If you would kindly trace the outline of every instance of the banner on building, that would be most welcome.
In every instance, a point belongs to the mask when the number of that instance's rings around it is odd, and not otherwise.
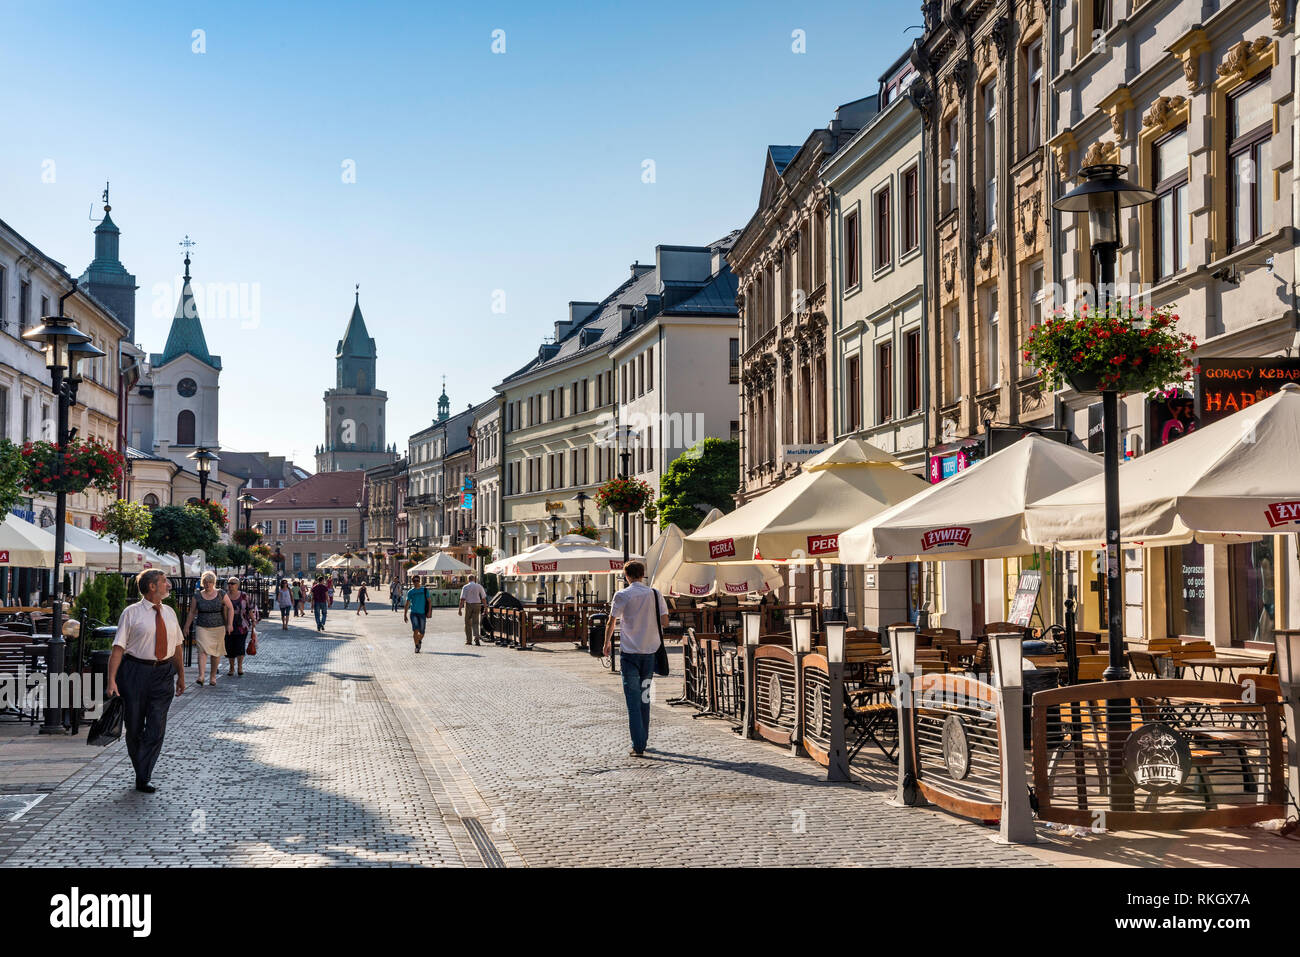
[[[294,534],[315,534],[317,531],[317,523],[315,519],[294,519]]]
[[[1287,382],[1300,383],[1300,357],[1266,357],[1262,358],[1206,358],[1199,361],[1200,371],[1197,375],[1198,416],[1202,427],[1250,406],[1275,393]]]

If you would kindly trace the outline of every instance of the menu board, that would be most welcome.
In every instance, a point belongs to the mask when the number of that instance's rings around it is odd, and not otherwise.
[[[1199,424],[1203,426],[1248,407],[1278,391],[1287,382],[1300,383],[1300,357],[1268,357],[1264,358],[1205,358],[1199,360],[1200,369],[1197,379],[1197,389],[1200,408]]]
[[[1041,585],[1041,570],[1027,570],[1021,574],[1015,594],[1012,600],[1008,616],[1009,621],[1023,627],[1028,627],[1035,608]]]

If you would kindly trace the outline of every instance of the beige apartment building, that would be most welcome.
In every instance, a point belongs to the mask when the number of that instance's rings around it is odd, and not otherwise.
[[[288,575],[309,575],[318,563],[333,554],[361,548],[363,510],[364,473],[361,469],[317,474],[264,498],[252,506],[252,521],[263,529],[264,541],[278,542],[285,557],[284,572]]]

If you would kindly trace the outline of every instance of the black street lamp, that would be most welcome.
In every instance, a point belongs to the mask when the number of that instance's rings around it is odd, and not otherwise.
[[[1054,208],[1065,212],[1087,213],[1092,253],[1097,265],[1097,306],[1099,313],[1107,307],[1108,290],[1113,300],[1117,254],[1122,244],[1119,210],[1153,201],[1156,194],[1122,179],[1128,168],[1120,164],[1097,164],[1079,170],[1086,182],[1055,201]],[[1125,664],[1122,621],[1123,605],[1123,586],[1120,574],[1120,533],[1118,475],[1119,451],[1118,391],[1103,390],[1105,525],[1109,662],[1103,678],[1109,681],[1128,679],[1129,672]]]
[[[194,461],[199,476],[200,486],[200,498],[203,503],[207,503],[206,488],[210,472],[214,462],[219,461],[219,457],[210,450],[205,447],[200,446],[187,456]]]
[[[626,481],[629,477],[630,458],[632,454],[631,441],[637,433],[629,426],[620,426],[617,435],[621,470],[620,477]],[[630,560],[629,526],[629,513],[622,512],[622,532],[623,560],[625,565]]]
[[[592,498],[586,494],[585,491],[581,491],[572,499],[578,504],[579,512],[579,526],[585,526],[585,504]]]
[[[42,324],[23,333],[22,337],[28,341],[42,344],[56,402],[56,444],[62,450],[70,439],[68,424],[69,408],[75,401],[76,386],[80,380],[78,365],[82,359],[105,354],[91,345],[88,349],[80,348],[89,343],[90,336],[80,330],[70,318],[62,315],[64,301],[75,292],[75,287],[59,300],[60,316],[42,317]],[[65,544],[66,512],[66,494],[59,479],[62,469],[62,459],[57,454],[54,459],[54,471],[57,483],[55,496],[56,500],[54,566],[52,589],[52,617],[48,656],[50,679],[64,671],[65,642],[63,637],[62,584]],[[62,708],[55,706],[51,695],[47,700],[47,707],[41,733],[64,734]]]
[[[554,541],[558,540],[559,536],[558,526],[560,519],[560,515],[555,512],[551,512],[549,519],[551,526],[551,540]]]
[[[251,506],[260,500],[246,491],[238,497],[237,501],[243,506],[244,514],[244,530],[247,531],[251,529]]]
[[[489,530],[488,526],[484,525],[480,525],[478,529],[479,535],[479,543],[481,547],[486,547],[486,535]],[[479,570],[479,575],[480,579],[483,577],[486,561],[484,556],[480,555]]]

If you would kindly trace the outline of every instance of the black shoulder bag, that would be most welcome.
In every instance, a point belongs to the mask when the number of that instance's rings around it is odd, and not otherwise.
[[[660,639],[660,645],[655,653],[655,666],[654,671],[657,676],[668,676],[670,672],[670,666],[663,633],[662,617],[659,610],[660,606],[660,596],[657,590],[651,589],[654,596],[654,616]]]

